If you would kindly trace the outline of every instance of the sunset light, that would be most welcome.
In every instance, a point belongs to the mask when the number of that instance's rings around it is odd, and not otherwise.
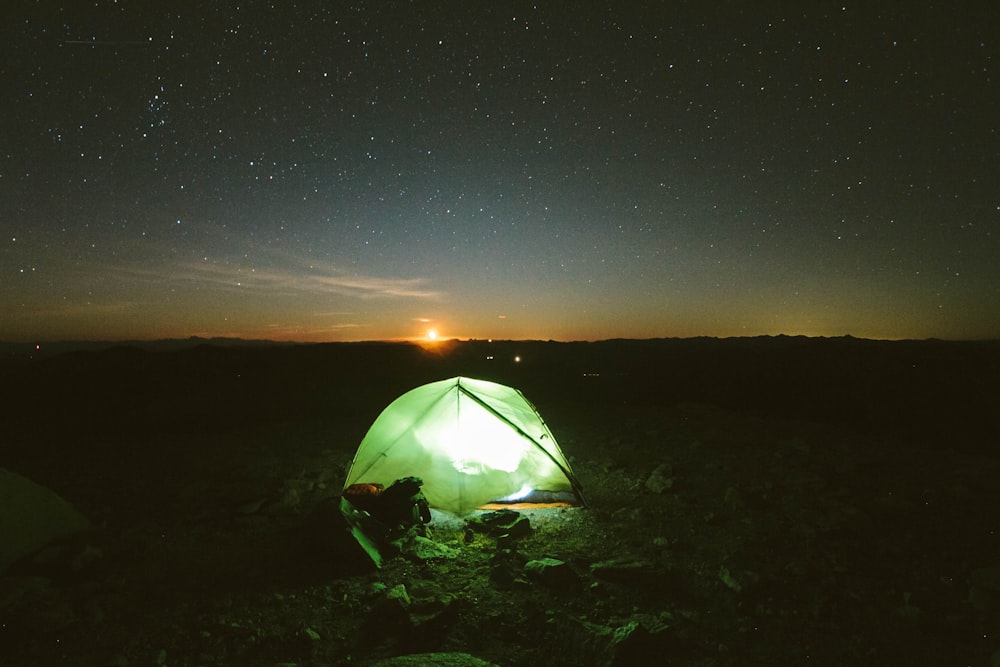
[[[531,4],[531,18],[498,2],[402,9],[387,29],[384,2],[346,10],[337,3],[282,3],[282,9],[221,5],[211,15],[157,12],[150,3],[101,3],[87,10],[46,11],[14,2],[17,28],[4,62],[4,170],[0,190],[0,341],[151,340],[197,336],[305,342],[480,339],[585,341],[671,337],[785,335],[971,339],[1000,337],[1000,310],[995,269],[1000,253],[995,163],[1000,96],[994,92],[997,44],[980,13],[946,9],[899,15],[870,2],[817,19],[811,10],[780,24],[770,9],[706,10],[713,20],[618,3],[568,13],[547,3]]]

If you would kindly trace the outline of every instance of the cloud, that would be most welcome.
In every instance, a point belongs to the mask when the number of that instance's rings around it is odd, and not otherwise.
[[[90,302],[83,303],[71,302],[40,305],[25,310],[15,309],[8,314],[11,320],[26,319],[34,319],[39,317],[54,318],[74,318],[85,317],[90,318],[107,317],[124,313],[136,307],[139,303],[131,301],[117,301],[104,303]]]
[[[320,296],[337,295],[362,299],[382,298],[441,299],[444,293],[428,288],[426,279],[418,278],[401,279],[361,275],[346,275],[332,266],[313,263],[302,266],[291,265],[286,268],[248,268],[227,263],[189,261],[177,264],[148,267],[128,266],[119,267],[116,271],[128,280],[145,280],[158,284],[185,285],[206,288],[265,294]]]
[[[268,338],[281,339],[310,340],[309,339],[329,340],[331,334],[339,332],[359,330],[369,327],[363,324],[351,322],[324,325],[320,326],[307,326],[299,324],[267,323],[260,328],[260,335]]]
[[[356,296],[363,298],[384,296],[429,299],[440,298],[440,293],[423,287],[425,281],[421,279],[391,279],[360,276],[351,277],[337,276],[309,276],[304,279],[309,283],[321,287],[323,291],[328,290]]]
[[[352,311],[314,311],[309,314],[313,317],[318,317],[337,318],[341,317],[352,316],[356,314]]]

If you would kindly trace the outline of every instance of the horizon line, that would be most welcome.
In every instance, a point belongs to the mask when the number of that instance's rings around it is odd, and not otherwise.
[[[223,342],[267,345],[394,344],[405,344],[428,348],[440,347],[444,345],[477,342],[514,343],[588,343],[674,341],[712,339],[721,341],[769,338],[799,338],[813,340],[831,340],[846,339],[879,342],[1000,342],[1000,337],[969,338],[911,337],[891,338],[861,337],[850,334],[831,335],[781,334],[755,334],[728,336],[707,335],[642,337],[616,337],[592,339],[516,338],[495,338],[457,337],[434,339],[423,337],[340,340],[305,340],[258,338],[247,338],[236,336],[200,336],[151,338],[59,339],[26,341],[22,340],[0,340],[0,347],[24,346],[38,350],[47,346],[110,346],[154,344],[213,342]]]

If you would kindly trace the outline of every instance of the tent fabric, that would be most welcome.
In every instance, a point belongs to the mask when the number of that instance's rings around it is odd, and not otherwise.
[[[430,506],[462,514],[493,500],[514,499],[535,490],[579,492],[579,486],[566,459],[551,432],[533,405],[517,389],[484,380],[458,377],[426,384],[411,390],[390,403],[374,422],[360,444],[344,487],[359,483],[381,484],[387,487],[396,479],[412,475],[423,479],[423,492]]]
[[[67,501],[50,489],[6,469],[0,468],[0,575],[16,561],[29,555],[53,541],[75,535],[90,528],[90,522]]]

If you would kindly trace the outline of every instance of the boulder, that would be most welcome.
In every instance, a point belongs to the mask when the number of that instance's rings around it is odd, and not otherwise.
[[[558,559],[546,557],[541,559],[528,561],[524,567],[525,574],[533,580],[546,587],[554,590],[571,591],[579,589],[581,584],[579,578],[566,562]]]
[[[657,576],[657,570],[653,563],[644,559],[625,557],[619,557],[591,564],[590,569],[592,575],[603,580],[634,587],[643,587],[648,585],[649,581]]]
[[[645,483],[646,489],[652,493],[657,494],[661,494],[673,487],[674,479],[672,476],[672,466],[665,463],[657,466],[650,474]]]
[[[436,559],[455,559],[459,553],[452,548],[411,531],[395,542],[401,553],[412,560],[419,561],[426,561]]]
[[[404,609],[410,606],[411,602],[411,599],[407,590],[404,584],[398,584],[387,591],[385,597],[389,600],[394,600]]]
[[[497,537],[508,534],[511,538],[517,539],[531,535],[532,531],[531,523],[528,517],[510,509],[501,509],[501,510],[486,512],[480,515],[467,519],[466,527],[472,531],[488,535],[492,537]]]

